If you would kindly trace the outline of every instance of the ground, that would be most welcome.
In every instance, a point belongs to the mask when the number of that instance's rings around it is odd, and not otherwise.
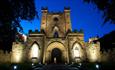
[[[82,62],[84,63],[74,64],[50,64],[46,65],[40,64],[24,63],[18,64],[9,64],[11,63],[0,64],[0,70],[113,70],[115,66],[115,63],[94,63]],[[17,69],[14,69],[15,68]]]

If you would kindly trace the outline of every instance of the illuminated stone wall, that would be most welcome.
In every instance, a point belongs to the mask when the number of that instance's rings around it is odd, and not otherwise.
[[[95,43],[93,42],[88,43],[88,46],[86,48],[86,53],[88,54],[86,54],[89,61],[92,62],[100,62],[101,60],[100,47],[100,43],[99,42]]]
[[[9,54],[6,50],[5,54],[3,50],[0,50],[0,63],[10,63],[11,61],[11,51]]]
[[[62,59],[64,62],[65,63],[75,63],[84,61],[95,62],[101,62],[99,61],[105,62],[109,60],[111,60],[115,61],[115,49],[111,50],[113,51],[109,50],[108,52],[101,52],[100,49],[100,43],[98,42],[94,43],[93,41],[99,39],[95,37],[94,38],[90,38],[88,42],[85,42],[84,39],[84,32],[83,34],[82,30],[78,31],[72,31],[70,16],[70,10],[69,8],[65,8],[63,12],[50,12],[46,9],[42,9],[41,25],[40,30],[41,31],[36,30],[34,31],[30,30],[26,40],[23,42],[14,42],[12,46],[12,51],[9,53],[3,53],[3,51],[0,51],[0,62],[10,62],[14,63],[29,62],[36,62],[45,64],[46,63],[50,62],[51,60],[52,55],[51,54],[53,49],[57,48],[58,49],[62,52]]]
[[[115,62],[115,48],[111,49],[107,50],[109,51],[104,51],[102,52],[101,50],[101,62]]]
[[[66,9],[66,7],[63,12],[50,12],[46,9],[42,9],[42,15],[41,19],[42,17],[41,24],[41,30],[44,30],[46,34],[47,37],[53,37],[54,33],[55,27],[58,28],[59,37],[64,37],[66,33],[68,30],[72,30],[71,27],[70,13],[70,9]]]
[[[84,52],[85,47],[84,38],[84,34],[82,33],[77,32],[75,33],[74,31],[73,33],[69,33],[68,36],[68,40],[69,54],[69,59],[70,63],[75,62],[80,62],[84,60],[85,60],[85,50]],[[75,54],[74,50],[75,51],[74,47],[78,47],[77,48],[79,52],[78,51],[75,55],[74,52]],[[79,55],[79,57],[74,57],[77,56],[78,56]],[[79,54],[77,54],[78,52]]]
[[[28,55],[27,60],[28,59],[30,61],[32,61],[32,56],[31,58],[32,54],[31,56],[32,52],[31,54],[32,50],[31,52],[33,44],[35,44],[36,43],[39,50],[38,53],[39,58],[38,59],[36,62],[38,62],[42,63],[43,59],[43,54],[45,42],[43,41],[45,41],[44,36],[44,34],[40,33],[35,33],[37,34],[33,33],[30,33],[27,40],[27,46],[29,47],[26,47],[26,51]],[[30,54],[28,54],[28,53],[29,53]]]
[[[51,38],[53,39],[48,39],[44,40],[46,41],[45,45],[46,44],[43,50],[45,51],[42,51],[39,44],[34,45],[35,43],[35,39],[29,48],[29,46],[26,47],[26,51],[24,48],[21,48],[25,46],[20,43],[16,44],[18,43],[14,43],[12,53],[12,58],[10,53],[3,53],[1,50],[0,55],[0,62],[10,62],[11,59],[12,61],[12,63],[19,63],[23,61],[24,61],[24,59],[30,62],[31,62],[31,59],[29,58],[34,57],[38,57],[37,61],[35,62],[48,63],[51,57],[51,52],[54,48],[58,48],[63,52],[62,55],[64,59],[65,62],[70,63],[74,62],[75,63],[85,61],[86,57],[87,58],[89,62],[108,62],[109,60],[114,61],[115,61],[114,56],[115,58],[115,49],[111,50],[113,51],[110,50],[107,52],[104,51],[103,54],[100,50],[100,44],[99,42],[95,43],[92,42],[88,43],[85,45],[87,47],[82,47],[84,46],[82,41],[78,40],[80,41],[76,41],[79,39],[77,38],[76,40],[74,36],[72,41],[72,37],[70,37],[69,42],[68,44],[65,38],[64,41],[61,39],[56,39],[58,40]],[[33,51],[36,53],[32,53],[32,48],[34,46],[35,46],[37,47],[33,49],[33,50],[35,49],[39,49],[41,50]],[[75,59],[77,58],[80,58],[80,60]],[[11,58],[9,59],[3,59],[5,58]],[[39,54],[38,55],[38,56],[35,55]],[[25,51],[26,53],[23,52]],[[30,53],[27,52],[29,51]],[[26,56],[27,58],[24,57]],[[77,50],[79,51],[76,51]],[[33,55],[30,55],[31,54]],[[31,56],[28,56],[29,55]],[[2,61],[3,60],[5,61]]]
[[[12,47],[11,60],[12,63],[18,63],[23,62],[23,58],[25,57],[23,57],[24,49],[24,45],[19,42],[18,43],[14,42]]]
[[[33,62],[33,59],[37,61],[34,61],[40,63],[46,64],[44,63],[49,63],[51,59],[51,53],[54,48],[55,48],[59,49],[62,53],[62,57],[64,62],[66,63],[70,63],[74,62],[75,63],[85,61],[88,59],[88,61],[93,62],[100,61],[103,59],[100,59],[105,57],[103,53],[100,53],[100,44],[99,42],[95,43],[93,43],[93,40],[97,40],[99,38],[93,38],[89,39],[89,42],[85,42],[84,39],[84,33],[81,31],[79,31],[73,32],[71,26],[70,13],[70,9],[65,8],[63,12],[50,12],[46,9],[42,9],[41,25],[40,30],[41,31],[36,30],[34,31],[30,31],[27,37],[27,41],[26,42],[22,44],[23,43],[14,43],[12,47],[12,62],[18,63],[19,62],[23,62],[25,60],[31,62]],[[106,58],[108,59],[107,56]]]

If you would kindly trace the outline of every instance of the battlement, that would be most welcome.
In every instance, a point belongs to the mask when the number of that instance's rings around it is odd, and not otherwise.
[[[73,32],[76,33],[83,33],[84,32],[81,28],[80,30],[74,29]]]
[[[97,37],[93,37],[88,39],[90,40],[88,42],[90,43],[95,41],[96,43],[99,38]]]
[[[2,50],[0,50],[0,63],[6,63],[11,62],[11,52],[9,52],[5,51],[5,52]]]
[[[29,34],[36,33],[40,33],[40,31],[36,29],[35,31],[29,30],[28,34],[29,32]]]
[[[41,9],[42,13],[46,13],[53,14],[62,14],[63,12],[66,13],[70,13],[70,7],[64,7],[64,11],[57,11],[59,12],[53,11],[49,11],[47,7],[42,7]]]

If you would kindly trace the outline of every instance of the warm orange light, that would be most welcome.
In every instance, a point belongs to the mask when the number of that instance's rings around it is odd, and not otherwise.
[[[23,46],[21,44],[17,44],[13,47],[12,54],[12,61],[13,63],[17,63],[21,62],[23,54]]]

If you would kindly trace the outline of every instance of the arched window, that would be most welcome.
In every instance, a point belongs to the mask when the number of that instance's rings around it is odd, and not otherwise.
[[[58,22],[60,20],[56,17],[52,20],[54,20],[54,22]]]
[[[75,46],[75,50],[78,50],[77,46],[76,48]]]
[[[75,46],[75,48],[73,50],[74,57],[80,57],[80,53],[78,48]]]
[[[73,47],[72,51],[73,55],[74,58],[79,57],[80,57],[80,50],[81,46],[77,43],[76,42],[73,46]]]
[[[55,38],[59,37],[58,30],[59,32],[59,29],[56,25],[53,29],[54,35],[53,34],[54,38]]]
[[[31,48],[31,58],[39,58],[40,52],[40,51],[39,47],[37,43],[34,43]]]
[[[58,38],[59,36],[57,31],[55,32],[54,33],[54,38]]]

